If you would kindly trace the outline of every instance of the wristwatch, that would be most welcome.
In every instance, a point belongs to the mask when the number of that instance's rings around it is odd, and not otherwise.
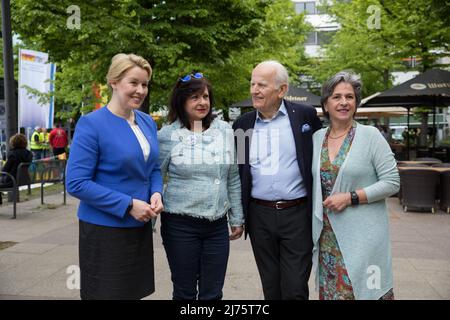
[[[355,192],[357,191],[352,191],[350,192],[351,198],[351,204],[354,205],[358,205],[359,203],[359,198],[357,193]]]

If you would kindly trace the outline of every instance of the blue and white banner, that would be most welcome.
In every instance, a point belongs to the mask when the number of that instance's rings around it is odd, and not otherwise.
[[[48,63],[48,54],[41,52],[21,49],[19,53],[19,73],[18,116],[18,127],[31,128],[40,127],[53,128],[54,106],[54,99],[52,98],[49,103],[41,104],[38,102],[39,98],[30,94],[25,86],[35,89],[42,93],[48,93],[53,91],[53,82],[55,78],[56,66],[52,63]]]

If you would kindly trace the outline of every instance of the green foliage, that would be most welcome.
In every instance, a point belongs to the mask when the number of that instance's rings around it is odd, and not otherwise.
[[[250,73],[255,64],[265,59],[276,59],[287,65],[293,76],[305,62],[302,44],[307,30],[302,15],[295,15],[293,4],[290,0],[194,0],[168,0],[164,1],[130,0],[108,1],[104,0],[78,1],[80,12],[80,29],[69,29],[66,23],[72,21],[72,12],[67,13],[67,8],[74,3],[68,0],[55,1],[51,0],[12,0],[12,26],[15,33],[19,34],[25,46],[49,53],[51,60],[57,64],[55,87],[57,117],[62,118],[76,117],[79,113],[91,111],[98,100],[91,91],[93,83],[104,84],[111,57],[120,52],[137,54],[149,59],[153,69],[153,76],[150,85],[150,107],[153,112],[167,104],[170,92],[178,77],[196,70],[202,71],[213,83],[217,107],[226,109],[230,104],[248,96]]]
[[[166,104],[168,92],[180,74],[190,66],[202,65],[206,61],[212,65],[223,65],[233,49],[238,48],[244,49],[250,46],[252,38],[258,35],[264,14],[263,10],[267,5],[266,1],[247,1],[231,0],[213,1],[203,0],[161,1],[127,0],[106,1],[102,0],[84,1],[76,3],[80,10],[80,29],[69,29],[66,24],[72,15],[65,10],[74,2],[66,0],[56,2],[52,0],[35,1],[31,0],[12,0],[13,31],[20,35],[25,46],[34,45],[38,50],[48,52],[52,61],[57,63],[58,70],[55,85],[57,89],[56,96],[57,109],[61,109],[61,104],[68,105],[72,113],[78,113],[82,104],[86,110],[92,109],[96,101],[91,89],[93,83],[105,83],[105,77],[112,56],[120,52],[135,53],[148,59],[152,65],[154,73],[151,85],[150,101],[157,107]]]
[[[447,7],[438,1],[422,0],[414,1],[414,4],[407,0],[392,1],[374,0],[354,0],[349,2],[333,1],[332,5],[325,8],[336,20],[341,26],[330,45],[325,47],[324,58],[318,59],[310,69],[310,73],[321,83],[331,75],[341,70],[350,69],[360,74],[364,84],[363,95],[367,96],[378,91],[384,91],[392,86],[391,72],[405,70],[400,59],[415,56],[422,58],[422,71],[434,66],[438,58],[448,54],[449,36],[448,28],[449,22]],[[381,20],[379,26],[374,25],[374,11],[370,11],[369,6],[379,11]],[[442,13],[447,8],[447,15]]]

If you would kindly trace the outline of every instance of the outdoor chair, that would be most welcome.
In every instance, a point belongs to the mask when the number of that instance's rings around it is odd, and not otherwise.
[[[400,167],[414,168],[419,167],[430,167],[429,165],[425,164],[419,164],[421,163],[417,164],[403,163],[398,163],[397,166]]]
[[[450,167],[450,163],[435,163],[437,164],[432,164],[431,167]]]
[[[413,168],[411,169],[405,169],[399,171],[401,183],[402,201],[403,208],[405,212],[410,208],[431,209],[432,213],[435,213],[435,206],[438,193],[437,191],[440,173],[436,171],[425,169]]]
[[[419,157],[414,160],[416,161],[424,161],[436,163],[442,163],[442,160],[436,158],[428,157]]]
[[[16,210],[17,204],[20,200],[19,193],[19,187],[26,185],[28,186],[28,194],[31,194],[31,179],[29,173],[29,169],[30,163],[20,163],[17,169],[17,176],[15,177],[10,174],[6,172],[0,172],[2,179],[9,177],[12,181],[12,186],[8,187],[0,187],[0,192],[11,192],[13,196],[9,198],[13,201],[13,219],[16,219]]]
[[[440,173],[440,205],[441,209],[447,212],[448,213],[450,213],[450,171],[445,171]]]

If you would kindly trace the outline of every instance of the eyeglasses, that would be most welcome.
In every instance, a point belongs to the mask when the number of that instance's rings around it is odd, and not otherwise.
[[[185,75],[185,76],[180,78],[180,81],[184,82],[188,82],[189,81],[193,78],[198,79],[202,79],[204,77],[203,74],[198,72],[199,73]]]

